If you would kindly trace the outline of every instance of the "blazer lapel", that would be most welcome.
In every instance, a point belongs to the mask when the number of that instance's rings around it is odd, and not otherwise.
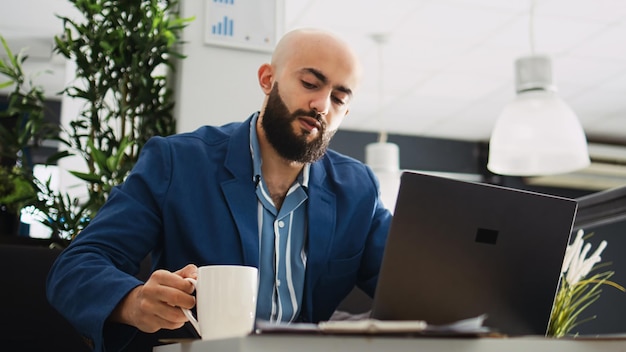
[[[305,283],[305,306],[308,314],[312,314],[313,290],[322,273],[326,270],[330,249],[331,241],[334,235],[334,230],[336,222],[336,199],[334,194],[328,191],[328,187],[325,187],[326,173],[321,161],[311,165],[311,169],[309,186],[308,223],[308,246],[307,265]]]
[[[255,184],[252,173],[252,161],[250,152],[249,131],[250,117],[234,132],[230,139],[227,154],[225,158],[225,167],[233,174],[233,178],[222,182],[221,188],[239,233],[244,257],[244,261],[246,265],[258,267],[259,263],[259,248],[257,202],[255,191]]]

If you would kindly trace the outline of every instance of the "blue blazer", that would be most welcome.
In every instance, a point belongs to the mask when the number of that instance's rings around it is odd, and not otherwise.
[[[125,182],[111,192],[109,199],[86,229],[82,231],[56,261],[48,277],[47,290],[49,301],[82,333],[93,342],[96,350],[104,349],[104,338],[125,341],[132,337],[132,331],[107,327],[106,319],[124,296],[141,282],[133,276],[138,272],[140,261],[151,253],[154,269],[178,270],[191,262],[199,266],[214,264],[241,264],[259,267],[259,243],[257,225],[257,202],[249,142],[249,118],[243,123],[233,123],[218,127],[205,126],[193,132],[166,137],[154,137],[145,146],[137,163]],[[329,150],[323,158],[311,165],[308,192],[308,252],[303,302],[300,320],[314,322],[328,319],[340,303],[356,285],[373,297],[391,218],[378,196],[378,183],[372,171],[361,162]]]

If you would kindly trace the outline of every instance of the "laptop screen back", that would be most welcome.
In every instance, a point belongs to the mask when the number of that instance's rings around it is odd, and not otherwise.
[[[443,324],[487,314],[485,325],[509,335],[545,334],[559,281],[560,272],[577,207],[574,200],[491,185],[469,182],[410,172],[402,174],[399,192],[373,305],[372,318],[386,320],[424,320],[430,324]]]

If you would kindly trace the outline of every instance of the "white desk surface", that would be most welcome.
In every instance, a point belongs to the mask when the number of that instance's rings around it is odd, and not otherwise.
[[[205,352],[209,351],[240,352],[344,352],[348,351],[371,352],[417,351],[450,352],[463,351],[496,352],[537,352],[544,351],[591,352],[626,351],[626,338],[612,339],[607,338],[597,339],[556,339],[540,337],[539,336],[499,338],[492,337],[474,338],[467,338],[403,337],[322,335],[269,334],[265,335],[253,335],[246,337],[209,341],[194,340],[189,342],[177,343],[155,347],[153,352]]]

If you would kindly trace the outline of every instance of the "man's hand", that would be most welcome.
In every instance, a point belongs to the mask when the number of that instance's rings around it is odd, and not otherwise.
[[[142,331],[150,333],[163,329],[176,329],[182,327],[187,320],[180,307],[190,309],[195,305],[195,298],[191,295],[194,290],[193,284],[184,278],[197,278],[197,266],[190,264],[173,273],[165,270],[154,271],[146,283],[135,288],[122,300],[111,314],[110,320],[134,326]]]

